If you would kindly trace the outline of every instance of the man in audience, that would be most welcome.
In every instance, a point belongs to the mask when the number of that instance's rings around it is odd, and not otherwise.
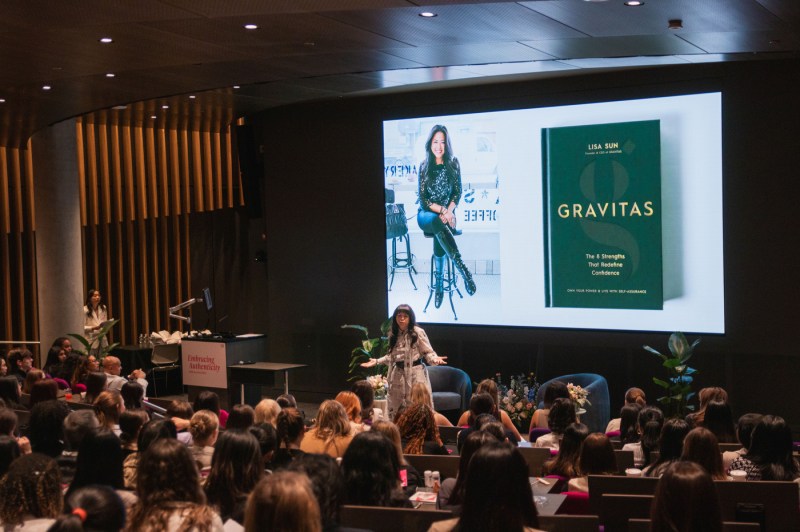
[[[99,426],[99,422],[93,411],[84,409],[71,412],[64,420],[63,425],[63,432],[65,448],[56,460],[60,469],[63,483],[69,484],[74,476],[76,468],[76,463],[79,447],[86,435],[97,430]]]
[[[16,377],[20,383],[21,386],[24,382],[28,372],[33,366],[33,355],[29,350],[22,348],[18,348],[16,349],[12,349],[8,354],[8,374]]]
[[[103,360],[103,369],[107,376],[107,389],[121,392],[122,387],[129,379],[134,380],[142,386],[144,390],[145,396],[148,383],[145,379],[145,372],[140,369],[135,369],[131,374],[128,379],[120,376],[121,368],[121,363],[120,359],[114,356],[106,356]]]

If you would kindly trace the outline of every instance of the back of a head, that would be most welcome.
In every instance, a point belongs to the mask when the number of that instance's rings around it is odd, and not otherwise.
[[[497,383],[492,379],[485,379],[479,383],[475,393],[488,393],[493,399],[496,404],[497,404],[499,400]]]
[[[560,380],[556,380],[549,383],[545,388],[543,400],[545,409],[550,407],[555,399],[562,398],[569,399],[570,397],[567,384]]]
[[[115,490],[109,486],[93,485],[81,488],[66,496],[64,508],[65,514],[59,517],[49,530],[49,532],[116,531],[120,531],[125,526],[126,510],[123,502]]]
[[[264,465],[260,447],[255,437],[249,431],[236,430],[224,432],[217,441],[211,463],[211,469],[205,483],[205,490],[210,504],[219,506],[223,515],[230,515],[233,511],[238,497],[248,495],[264,474]]]
[[[505,432],[504,426],[498,421],[492,421],[481,425],[480,430],[481,432],[485,432],[490,434],[499,441],[507,441],[508,438]]]
[[[226,430],[246,430],[255,423],[255,413],[253,408],[246,404],[236,404],[231,409],[226,425]]]
[[[703,427],[697,427],[689,431],[684,440],[683,452],[681,456],[682,460],[695,462],[704,468],[712,478],[720,480],[724,478],[724,474],[721,454],[716,436],[710,431]]]
[[[752,440],[752,433],[754,429],[760,421],[763,416],[757,413],[747,413],[740,417],[737,423],[736,432],[738,441],[742,444],[745,449],[750,449]]]
[[[659,443],[659,462],[679,459],[683,451],[684,439],[690,430],[690,426],[684,419],[674,418],[670,418],[665,421],[661,431]]]
[[[62,510],[63,500],[61,489],[61,475],[56,461],[45,455],[35,452],[21,456],[11,464],[6,475],[0,483],[0,521],[7,527],[12,528],[8,525],[22,524],[23,516],[39,518],[56,518]]]
[[[94,484],[108,485],[116,489],[124,488],[123,471],[123,458],[120,440],[112,431],[101,431],[89,434],[84,438],[80,446],[77,459],[75,476],[70,485],[68,494],[79,488]]]
[[[468,470],[471,458],[484,445],[501,442],[496,437],[488,432],[479,431],[469,433],[462,443],[459,458],[459,468],[455,484],[452,490],[448,505],[455,506],[462,504],[468,475]]]
[[[640,437],[638,430],[638,416],[643,407],[639,403],[625,404],[620,411],[620,440],[624,443],[634,443],[639,441]]]
[[[735,427],[732,412],[728,403],[719,401],[710,401],[706,406],[703,422],[703,426],[716,435],[720,443],[736,443],[736,438]]]
[[[397,452],[398,458],[398,463],[403,463],[403,454],[401,437],[399,429],[395,424],[389,421],[380,420],[373,423],[371,431],[382,434],[383,435],[392,442]]]
[[[20,457],[21,451],[16,439],[12,436],[4,435],[0,435],[0,480],[5,475],[12,462]]]
[[[254,412],[255,416],[254,419],[254,423],[268,423],[275,427],[277,423],[277,417],[281,410],[280,405],[274,400],[267,398],[260,401],[255,407]]]
[[[494,414],[496,407],[494,400],[488,393],[474,393],[471,398],[469,404],[470,418],[474,421],[479,416],[483,414]]]
[[[651,509],[651,532],[692,532],[696,531],[711,532],[718,532],[723,529],[718,497],[711,477],[700,465],[687,461],[677,461],[669,466],[657,484],[654,500]]]
[[[139,506],[145,513],[148,507],[169,503],[184,502],[200,504],[205,504],[205,495],[200,487],[198,470],[193,458],[187,447],[176,439],[168,438],[160,438],[151,443],[147,450],[141,453],[137,467],[137,494],[139,498]]]
[[[348,420],[358,422],[361,417],[361,402],[357,395],[349,391],[343,391],[336,394],[335,401],[339,402],[344,407]]]
[[[526,462],[520,453],[513,445],[506,443],[486,443],[477,450],[470,459],[459,526],[460,531],[491,531],[520,530],[524,527],[538,527],[538,521],[529,480]]]
[[[425,384],[421,382],[417,382],[412,386],[411,393],[411,403],[417,403],[424,404],[432,407],[432,397],[430,392]]]
[[[194,410],[191,404],[187,401],[177,399],[170,402],[166,409],[165,415],[167,418],[176,417],[182,419],[190,419],[194,413]]]
[[[292,394],[285,393],[280,395],[276,398],[276,401],[281,408],[297,408],[297,402],[295,398]]]
[[[28,435],[33,451],[40,452],[52,457],[59,456],[63,449],[63,423],[69,413],[69,409],[65,402],[53,400],[38,403],[31,410]]]
[[[262,458],[266,460],[268,455],[271,456],[278,448],[278,441],[277,432],[274,426],[268,423],[256,423],[247,430],[255,437],[258,442]]]
[[[636,387],[632,387],[626,391],[624,400],[626,404],[637,404],[641,406],[646,406],[646,397],[645,392],[641,389]]]
[[[35,368],[29,370],[25,376],[22,389],[23,393],[27,393],[30,394],[35,383],[45,378],[45,374],[42,370]]]
[[[794,480],[800,473],[797,462],[793,456],[793,445],[791,431],[789,426],[781,416],[764,415],[752,432],[752,438],[751,447],[747,455],[750,460],[760,467],[763,480]]]
[[[317,436],[324,439],[331,438],[342,435],[346,435],[350,433],[350,426],[345,409],[340,403],[334,400],[326,400],[321,403],[318,413],[316,425],[317,429]]]
[[[197,410],[190,420],[189,430],[194,441],[201,445],[210,439],[219,429],[219,421],[217,416],[212,410]]]
[[[103,390],[93,402],[93,406],[101,426],[110,429],[119,422],[119,416],[124,404],[120,393],[115,390]]]
[[[281,471],[267,477],[258,484],[249,497],[245,514],[245,532],[259,532],[263,530],[274,532],[321,532],[321,519],[320,510],[308,477],[300,473],[289,471]]]
[[[295,442],[305,430],[304,423],[304,419],[301,413],[295,408],[287,407],[278,414],[276,428],[279,446],[288,447],[290,442]]]
[[[406,441],[404,448],[404,453],[409,454],[422,454],[425,441],[432,441],[441,442],[432,409],[428,405],[419,403],[410,405],[397,420],[397,424],[401,434],[401,438]]]
[[[149,417],[146,411],[142,409],[126,410],[120,414],[119,421],[120,433],[120,440],[124,443],[134,443],[137,441],[139,432],[144,425],[149,421]]]
[[[722,387],[707,387],[702,389],[697,393],[701,408],[705,408],[710,401],[728,402],[728,394]]]
[[[365,410],[372,408],[374,401],[374,390],[371,384],[366,380],[359,380],[354,382],[350,390],[357,395],[361,401],[362,407]]]
[[[343,503],[345,492],[345,482],[341,469],[336,460],[328,455],[308,453],[295,458],[287,467],[287,471],[294,471],[305,474],[309,479],[320,510],[323,529],[335,529],[339,523],[340,508]]]
[[[4,377],[0,377],[0,396],[5,402],[7,407],[13,408],[17,408],[20,399],[19,386],[19,382],[15,376],[6,376]]]
[[[31,407],[40,402],[50,400],[56,400],[58,397],[58,384],[52,379],[42,379],[33,384],[31,391],[30,402]]]
[[[343,456],[341,465],[347,489],[347,503],[352,504],[389,506],[395,489],[399,486],[399,474],[400,466],[395,447],[383,434],[368,431],[360,433],[354,437]]]
[[[213,412],[218,416],[220,412],[220,403],[218,393],[207,390],[203,390],[198,394],[193,404],[193,409],[195,413],[201,410],[209,410]]]
[[[126,409],[133,409],[142,408],[142,401],[144,397],[144,389],[142,385],[134,381],[130,381],[124,383],[120,391]]]
[[[610,440],[603,433],[592,433],[586,437],[581,447],[580,456],[578,464],[581,475],[590,475],[595,474],[599,475],[614,474],[617,470],[616,458]]]
[[[106,374],[101,371],[94,371],[89,373],[86,379],[86,400],[89,402],[93,402],[95,398],[99,396],[102,391],[106,388],[107,378]]]
[[[590,433],[589,428],[585,425],[581,423],[572,423],[565,428],[562,439],[559,446],[559,456],[564,456],[577,458],[580,453],[580,449],[583,442]]]
[[[163,438],[176,439],[177,433],[175,424],[170,419],[153,419],[145,424],[141,429],[137,441],[137,445],[139,453],[145,452],[153,442]]]
[[[574,404],[570,399],[564,398],[557,398],[552,403],[548,417],[548,426],[552,433],[562,434],[568,425],[577,421]]]
[[[18,418],[16,414],[12,409],[5,407],[0,407],[0,435],[5,435],[12,436],[16,428],[18,422]]]
[[[79,449],[81,443],[86,436],[99,428],[99,423],[97,417],[92,410],[81,409],[69,413],[63,423],[63,430],[64,440],[67,450],[76,451]]]

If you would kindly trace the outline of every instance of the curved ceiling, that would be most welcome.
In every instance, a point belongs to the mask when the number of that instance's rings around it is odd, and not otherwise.
[[[0,4],[0,145],[23,145],[34,131],[73,116],[104,109],[121,120],[225,119],[297,101],[330,98],[368,91],[450,80],[484,81],[497,75],[525,75],[568,70],[784,57],[800,51],[800,2],[793,0],[648,0],[638,7],[626,6],[624,0],[542,0],[518,2],[498,1],[432,0],[423,4],[402,0],[4,0]],[[681,20],[681,29],[669,29],[669,20]],[[419,15],[424,10],[437,15],[428,19]],[[100,43],[101,37],[112,37],[113,43]],[[258,29],[244,29],[245,24],[257,24]]]

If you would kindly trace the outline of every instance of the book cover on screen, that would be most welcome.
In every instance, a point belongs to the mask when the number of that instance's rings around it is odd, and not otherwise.
[[[550,307],[637,309],[661,310],[663,305],[660,121],[642,121],[550,128],[542,129],[544,202],[545,305]]]

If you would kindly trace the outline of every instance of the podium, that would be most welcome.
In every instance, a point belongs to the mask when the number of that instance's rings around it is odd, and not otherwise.
[[[230,338],[222,338],[213,336],[205,338],[185,338],[182,342],[181,356],[183,383],[188,389],[189,400],[191,403],[202,390],[212,390],[220,396],[220,406],[228,411],[232,405],[239,403],[242,392],[240,384],[230,381],[228,367],[243,362],[265,362],[267,358],[267,340],[265,335],[242,335]],[[245,385],[243,395],[247,404],[256,405],[261,399],[261,385],[253,383]]]

